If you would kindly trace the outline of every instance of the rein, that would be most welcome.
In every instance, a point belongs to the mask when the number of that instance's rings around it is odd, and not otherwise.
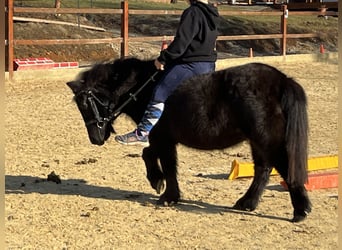
[[[132,100],[137,101],[137,97],[136,97],[146,86],[148,84],[152,81],[153,82],[155,82],[155,78],[154,78],[158,73],[160,71],[156,71],[139,89],[132,94],[131,92],[129,95],[130,97],[119,107],[113,112],[112,113],[107,119],[112,120],[112,119],[116,119],[121,113],[122,109],[129,104]]]

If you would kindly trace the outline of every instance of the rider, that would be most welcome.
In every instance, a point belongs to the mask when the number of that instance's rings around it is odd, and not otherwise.
[[[120,143],[126,145],[134,145],[139,144],[144,145],[148,145],[148,135],[153,126],[157,123],[163,111],[165,101],[175,88],[183,81],[195,75],[211,72],[215,70],[215,64],[217,57],[217,53],[215,48],[217,36],[217,20],[219,15],[216,7],[208,3],[208,0],[190,0],[190,5],[182,14],[175,38],[170,44],[167,49],[161,51],[159,57],[153,62],[158,70],[166,70],[156,87],[142,119],[134,131],[123,135],[116,136],[115,140]]]

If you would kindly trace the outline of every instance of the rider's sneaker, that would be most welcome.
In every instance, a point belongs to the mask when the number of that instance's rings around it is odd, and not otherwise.
[[[133,130],[135,131],[122,135],[115,136],[115,140],[120,143],[124,145],[138,145],[147,146],[149,145],[148,140],[148,135],[138,135],[138,131],[137,130]]]

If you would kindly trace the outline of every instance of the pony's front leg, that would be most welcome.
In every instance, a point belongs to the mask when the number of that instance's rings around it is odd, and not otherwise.
[[[162,169],[166,182],[166,188],[164,193],[160,197],[158,204],[166,205],[166,206],[174,204],[178,202],[180,198],[180,192],[177,177],[177,153],[175,145],[162,146],[159,150],[160,156],[160,162]]]
[[[151,147],[147,147],[143,149],[143,152],[142,157],[145,163],[147,174],[147,178],[149,181],[153,189],[155,189],[158,194],[162,193],[161,192],[164,188],[164,176],[160,169],[158,162],[158,158],[155,152],[154,153]]]
[[[254,168],[254,178],[251,185],[245,195],[238,200],[234,206],[235,209],[250,211],[251,211],[255,210],[258,204],[265,187],[267,185],[272,168],[271,167],[267,168],[259,165],[255,165]]]

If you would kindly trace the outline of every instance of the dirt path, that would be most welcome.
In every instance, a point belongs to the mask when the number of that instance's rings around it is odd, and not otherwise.
[[[231,181],[226,179],[233,159],[247,162],[251,161],[248,145],[243,144],[234,148],[221,151],[199,151],[179,146],[179,178],[183,201],[175,207],[159,207],[154,205],[157,197],[146,180],[144,164],[140,157],[142,147],[124,147],[114,142],[113,138],[103,147],[94,146],[89,143],[84,125],[65,82],[73,78],[60,76],[60,79],[36,80],[6,82],[6,208],[6,239],[7,249],[337,249],[337,189],[316,190],[309,192],[313,205],[313,210],[306,221],[294,225],[288,221],[292,216],[292,208],[288,193],[279,185],[280,177],[272,177],[256,212],[242,212],[229,209],[246,190],[251,182],[250,178]],[[305,63],[272,63],[299,81],[306,90],[309,102],[310,131],[309,156],[337,155],[337,64]],[[123,116],[114,123],[118,133],[130,130],[134,125]],[[63,181],[59,184],[45,180],[53,170]]]

